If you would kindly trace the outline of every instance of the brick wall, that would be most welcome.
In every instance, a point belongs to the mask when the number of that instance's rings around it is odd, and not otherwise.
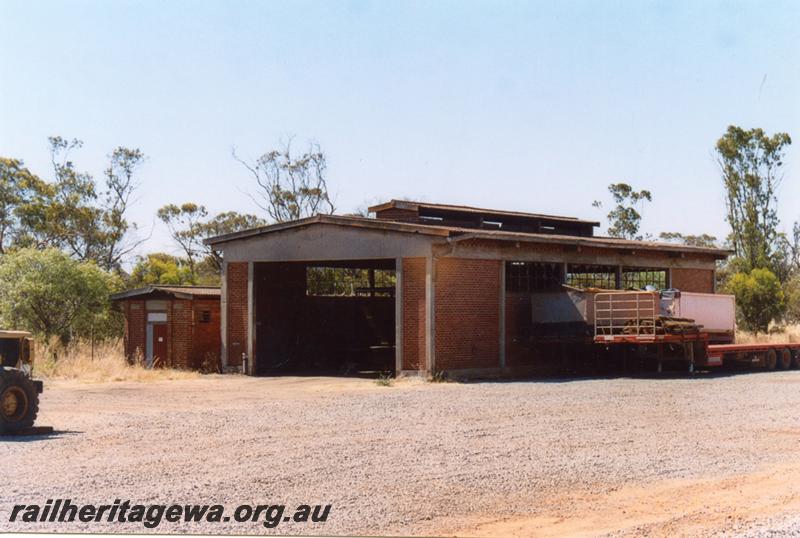
[[[135,357],[137,353],[144,357],[146,350],[146,326],[145,301],[125,301],[125,355],[130,361]]]
[[[204,362],[208,363],[206,367],[219,366],[219,361],[221,337],[220,332],[220,300],[194,300],[193,305],[193,329],[192,348],[189,360],[192,368],[200,368],[204,366]],[[208,312],[210,317],[208,322],[202,322],[204,312]]]
[[[172,367],[185,369],[192,368],[190,357],[190,353],[192,346],[192,301],[186,300],[172,300],[170,304],[168,316],[168,321],[169,355],[168,364]]]
[[[227,313],[227,364],[231,366],[241,365],[241,354],[247,352],[247,299],[248,277],[248,262],[234,262],[227,264],[226,277]]]
[[[120,309],[122,313],[124,325],[123,334],[123,352],[126,358],[130,357],[131,353],[130,326],[130,306],[128,301],[120,303]]]
[[[671,270],[672,287],[683,291],[705,293],[713,293],[714,289],[714,274],[713,270],[705,269],[681,269],[675,268]]]
[[[404,258],[402,262],[402,366],[402,370],[424,370],[426,366],[425,296],[426,258]]]
[[[188,369],[199,369],[207,353],[212,353],[218,362],[220,347],[220,300],[168,300],[166,312],[167,316],[167,356],[159,363],[164,366]],[[146,302],[142,300],[131,300],[123,302],[122,309],[125,316],[124,351],[127,358],[133,359],[138,352],[144,358],[146,351]],[[199,323],[201,311],[209,311],[211,315],[209,322]]]
[[[435,367],[437,371],[450,369],[499,367],[499,344],[500,272],[501,262],[497,260],[481,260],[450,258],[443,258],[436,261],[435,304]]]

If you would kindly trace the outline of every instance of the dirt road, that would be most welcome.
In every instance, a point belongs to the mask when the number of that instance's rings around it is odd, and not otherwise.
[[[0,489],[0,530],[144,531],[139,523],[8,523],[11,507],[60,497],[101,505],[121,498],[143,503],[221,503],[231,510],[243,503],[332,504],[329,520],[323,524],[283,523],[271,530],[257,523],[163,523],[155,532],[426,535],[531,536],[642,534],[655,536],[769,533],[769,529],[800,529],[795,519],[800,511],[800,372],[671,379],[597,379],[502,383],[440,384],[406,381],[384,388],[369,380],[310,378],[259,379],[230,376],[166,382],[89,384],[48,382],[39,423],[55,426],[57,433],[50,437],[0,441],[5,486]]]

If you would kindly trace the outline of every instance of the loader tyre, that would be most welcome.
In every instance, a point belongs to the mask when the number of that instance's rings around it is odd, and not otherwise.
[[[766,369],[771,371],[775,370],[777,362],[777,352],[773,349],[769,349],[765,355],[765,363]]]
[[[778,367],[782,370],[787,370],[791,368],[792,364],[792,355],[791,351],[787,348],[781,350],[778,362]]]
[[[32,427],[38,414],[39,402],[38,392],[32,380],[18,370],[0,370],[0,435],[18,430]]]

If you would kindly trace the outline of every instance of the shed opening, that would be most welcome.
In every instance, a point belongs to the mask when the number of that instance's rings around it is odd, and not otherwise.
[[[382,373],[395,373],[395,306],[396,284],[395,261],[391,259],[326,262],[264,262],[254,264],[254,338],[255,371],[256,375],[333,375],[376,376]]]

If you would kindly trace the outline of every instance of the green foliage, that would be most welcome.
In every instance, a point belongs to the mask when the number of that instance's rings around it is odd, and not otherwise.
[[[608,234],[613,237],[628,239],[643,239],[638,234],[642,217],[636,207],[646,201],[652,201],[651,193],[647,190],[635,191],[629,184],[623,183],[610,184],[608,189],[616,206],[607,214],[609,223]],[[596,200],[593,205],[598,208],[602,207],[602,202]]]
[[[144,257],[139,257],[137,262],[132,271],[128,283],[130,287],[136,288],[151,285],[189,285],[195,283],[190,270],[185,260],[165,253],[151,253]]]
[[[46,245],[62,248],[78,259],[86,261],[92,259],[99,262],[101,256],[102,242],[100,224],[102,220],[102,210],[95,205],[97,198],[96,186],[91,176],[86,173],[78,172],[74,164],[69,158],[69,153],[73,150],[81,148],[83,143],[76,139],[68,141],[60,137],[50,137],[51,157],[55,179],[53,196],[48,200],[46,210],[52,215],[39,222],[40,226],[33,231],[46,239]]]
[[[735,294],[740,321],[744,328],[756,332],[767,332],[770,322],[778,318],[783,314],[785,307],[785,296],[779,280],[770,270],[761,268],[752,270],[748,272],[740,272],[732,275],[726,284],[726,292]]]
[[[772,257],[772,266],[774,271],[781,281],[785,283],[791,278],[800,272],[800,222],[795,222],[790,233],[778,233],[777,246]]]
[[[676,243],[689,246],[705,247],[710,248],[717,248],[717,238],[708,234],[694,235],[685,235],[678,232],[663,232],[658,236],[662,240],[668,242]]]
[[[800,322],[800,274],[795,273],[793,276],[784,283],[784,293],[786,306],[785,319],[787,322],[796,324]]]
[[[266,221],[254,215],[238,213],[233,211],[229,211],[218,214],[209,220],[201,224],[199,232],[203,239],[216,236],[222,235],[266,225]],[[222,265],[222,258],[220,254],[204,244],[203,245],[207,262],[217,274],[221,273]]]
[[[306,270],[307,293],[311,295],[328,296],[387,296],[392,293],[396,284],[396,275],[394,270],[318,266],[308,266]]]
[[[127,222],[125,215],[130,197],[136,187],[134,174],[144,160],[144,155],[138,149],[116,148],[110,157],[110,163],[106,171],[106,192],[98,193],[96,184],[91,175],[78,171],[69,156],[71,152],[82,147],[82,142],[76,139],[69,141],[60,137],[50,137],[50,143],[53,178],[51,182],[44,181],[24,168],[20,160],[0,158],[0,250],[4,252],[13,247],[55,248],[62,249],[78,260],[96,262],[101,268],[119,270],[124,259],[138,244],[127,244],[126,237],[133,226]]]
[[[725,134],[717,141],[716,150],[726,192],[727,219],[731,227],[730,241],[736,256],[744,260],[748,269],[768,267],[775,270],[774,255],[779,242],[776,192],[782,178],[781,170],[785,147],[791,144],[791,139],[787,133],[777,133],[770,137],[761,128],[746,130],[736,126],[729,126]]]
[[[51,197],[51,192],[47,184],[28,170],[20,160],[0,157],[0,254],[5,253],[8,249],[21,244],[27,241],[28,227],[35,218],[32,214],[41,214],[47,198]]]
[[[117,146],[110,156],[109,166],[105,171],[107,189],[104,195],[104,202],[102,216],[102,228],[99,234],[100,242],[102,246],[102,254],[99,261],[103,267],[119,269],[122,259],[140,245],[142,241],[126,244],[125,239],[129,231],[137,229],[135,223],[129,223],[125,217],[131,197],[138,186],[135,179],[135,174],[145,160],[144,154],[138,149],[131,149]]]
[[[204,249],[202,241],[203,237],[202,224],[207,217],[208,213],[205,207],[188,201],[180,206],[173,204],[165,205],[158,210],[157,215],[160,220],[166,224],[173,239],[183,251],[193,280],[196,280],[197,270],[197,264],[203,253]]]
[[[253,176],[257,184],[259,197],[253,199],[275,222],[284,222],[303,218],[319,214],[333,214],[335,207],[328,193],[326,175],[326,157],[318,144],[310,143],[306,152],[299,155],[293,154],[290,139],[281,149],[269,151],[260,156],[254,163],[249,163],[239,158],[234,151],[233,157],[243,165]]]
[[[65,345],[73,338],[101,338],[117,336],[121,333],[120,317],[110,309],[109,294],[120,289],[121,285],[119,278],[100,269],[94,262],[81,262],[56,249],[51,248],[40,250],[27,248],[14,251],[3,256],[0,260],[0,323],[5,327],[29,330],[46,338],[57,337]]]
[[[218,279],[222,266],[222,257],[202,241],[208,237],[230,233],[260,226],[266,224],[263,220],[253,215],[234,212],[223,212],[209,219],[207,209],[203,206],[188,201],[180,206],[169,204],[159,209],[157,215],[160,220],[166,224],[172,237],[183,251],[190,274],[192,282],[208,284]]]

